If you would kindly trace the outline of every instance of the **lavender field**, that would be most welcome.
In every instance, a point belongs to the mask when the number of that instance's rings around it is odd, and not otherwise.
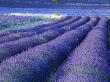
[[[87,15],[92,16],[104,16],[102,15],[106,16],[110,16],[110,10],[108,6],[108,8],[104,7],[99,8],[101,7],[96,8],[98,7],[92,7],[94,8],[90,7],[70,7],[58,8],[54,8],[50,6],[52,8],[19,8],[13,7],[15,8],[5,7],[0,7],[0,15],[5,14],[21,13],[26,14],[27,13],[28,14],[32,13],[33,14],[37,14],[35,13],[40,14],[50,14],[48,15],[58,13],[62,15],[66,15],[77,16],[89,16]]]
[[[45,21],[41,18],[33,16],[0,16],[0,82],[110,82],[110,24],[109,20],[110,18],[107,16],[62,16],[56,19],[46,19],[45,17]],[[37,21],[41,21],[40,23]]]

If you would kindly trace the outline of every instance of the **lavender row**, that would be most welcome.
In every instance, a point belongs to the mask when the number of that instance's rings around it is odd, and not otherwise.
[[[43,82],[50,73],[61,64],[75,47],[84,39],[87,34],[91,29],[91,27],[89,26],[84,28],[87,28],[82,31],[83,30],[77,30],[77,28],[74,30],[70,30],[72,31],[67,32],[61,36],[45,44],[43,44],[39,46],[37,46],[27,51],[7,59],[8,60],[3,61],[0,66],[0,72],[1,80],[4,81],[22,82],[39,82]],[[78,27],[78,29],[82,29],[82,27]]]
[[[102,17],[101,16],[102,20],[101,19],[97,26],[100,27],[105,28],[103,27],[108,27],[109,24],[107,23],[109,22],[107,18],[106,17]]]
[[[76,16],[78,17],[74,17],[65,21],[57,23],[58,24],[52,24],[51,26],[47,26],[43,28],[37,28],[31,29],[33,28],[29,29],[25,29],[15,30],[10,31],[12,30],[9,31],[14,33],[21,32],[36,32],[37,34],[41,33],[50,29],[61,27],[66,26],[64,25],[68,25],[72,23],[73,23],[81,18],[80,16]]]
[[[106,48],[107,44],[106,42],[107,40],[107,35],[106,37],[107,31],[106,31],[108,23],[107,24],[108,20],[105,16],[104,18],[101,18],[101,19],[96,27],[94,27],[92,31],[91,30],[85,39],[74,51],[61,67],[59,67],[59,68],[55,74],[51,75],[51,77],[49,81],[47,82],[110,82],[110,66],[109,66],[107,61],[108,57],[107,50],[107,46]],[[102,29],[103,27],[103,31]]]
[[[96,24],[97,26],[97,24],[100,19],[99,17],[91,17],[91,19],[80,27],[82,27],[82,29],[78,28],[80,29],[77,28],[77,30],[82,30],[82,32],[84,28],[85,30],[85,27],[89,27],[93,28]],[[77,23],[77,22],[72,25],[74,26],[69,25],[71,26],[71,30],[72,29],[76,28],[74,27],[80,25],[80,23]],[[66,30],[70,30],[69,26]],[[82,20],[81,19],[81,21],[82,21]],[[78,24],[79,25],[77,25],[77,24]]]
[[[53,26],[49,26],[44,28],[46,30],[54,28],[59,28],[63,26],[68,26],[68,25],[77,21],[82,18],[80,16],[76,16],[76,17],[73,18],[75,19],[71,19],[66,21],[59,24],[57,24]]]
[[[27,29],[14,30],[10,30],[10,32],[15,32],[13,33],[21,32],[25,32],[34,30],[38,30],[41,29],[41,30],[46,27],[55,25],[66,21],[73,18],[74,17],[68,16],[65,17],[60,19],[56,21],[45,24],[40,25]]]
[[[64,16],[66,17],[61,17],[61,18],[49,23],[36,26],[32,28],[29,29],[43,28],[49,26],[51,26],[58,23],[63,22],[72,18],[74,17],[71,16]]]
[[[40,28],[38,29],[36,28],[36,29],[26,30],[26,29],[24,30],[24,29],[21,29],[21,30],[9,31],[13,33],[14,32],[14,33],[17,33],[18,32],[19,33],[19,32],[29,32],[32,31],[32,32],[36,32],[37,34],[39,34],[47,30],[53,29],[53,28],[59,28],[59,27],[62,27],[66,25],[68,26],[69,24],[71,24],[71,23],[74,24],[75,21],[77,21],[79,23],[74,25],[75,28],[75,25],[76,25],[76,28],[78,25],[81,25],[87,22],[87,21],[89,21],[90,17],[84,17],[82,18],[79,16],[78,17],[75,17],[68,20],[64,22],[57,24],[55,26],[45,27],[45,28]],[[78,20],[79,18],[80,20]],[[81,19],[80,18],[81,18]],[[71,26],[72,27],[72,26]]]
[[[37,29],[37,33],[36,31],[34,32],[25,32],[17,33],[13,33],[7,36],[3,37],[1,37],[0,42],[0,44],[3,43],[11,41],[17,40],[21,38],[33,36],[35,35],[46,31],[45,29]],[[64,23],[68,22],[66,23],[70,24],[73,23],[79,19],[81,17],[74,17],[76,18],[72,18],[69,20],[65,21],[63,24],[61,23],[57,24],[58,26],[60,24],[61,25],[62,24],[62,27],[65,25]],[[57,27],[55,25],[54,27],[49,30],[51,30],[52,29],[56,29]],[[46,29],[48,30],[50,29]],[[60,26],[60,28],[61,28],[61,27]]]
[[[57,23],[60,22],[58,23],[66,21],[70,19],[71,19],[73,18],[68,16],[59,20],[56,21],[59,21],[55,23],[55,24]],[[13,30],[12,32],[8,32],[0,33],[0,37],[8,35],[14,32]],[[42,25],[39,26],[39,25],[35,28],[40,27],[42,27]],[[40,33],[40,29],[36,29],[39,31]],[[15,31],[15,33],[20,33],[16,31]],[[54,23],[50,22],[52,23],[53,26],[54,24]],[[28,31],[30,31],[29,28]],[[77,18],[76,16],[76,18],[75,21]],[[21,30],[22,32],[22,29]],[[23,30],[24,30],[24,29],[23,28]],[[41,30],[42,32],[42,29]],[[37,32],[36,31],[36,33],[37,33]]]
[[[33,31],[38,33],[38,34],[47,30],[51,29],[52,28],[61,27],[66,25],[65,23],[69,22],[68,23],[67,25],[72,24],[71,23],[76,21],[82,17],[77,16],[79,17],[74,17],[65,21],[57,23],[58,24],[52,24],[51,26],[47,26],[43,28],[35,28],[27,29],[13,30],[9,32],[15,32],[13,33],[20,32],[28,32],[32,31],[33,33]]]
[[[18,33],[14,34],[16,33],[12,34],[11,34],[7,36],[1,38],[0,43],[3,43],[11,41],[17,40],[24,37],[29,36],[27,37],[31,36],[41,33],[47,30],[44,29],[38,29],[33,31],[36,31],[34,32],[29,32],[29,35],[28,32],[24,32]],[[73,23],[79,19],[81,17],[74,17],[76,18],[71,18],[71,19],[59,24],[56,24],[61,26],[62,24],[62,27],[67,24],[67,25]],[[52,29],[59,28],[57,26],[53,26],[53,28],[51,26],[51,30]],[[50,29],[46,29],[48,30]],[[64,23],[65,23],[65,24],[64,25]],[[60,26],[60,28],[61,28],[61,27]],[[25,34],[25,35],[24,36],[24,34]]]
[[[55,28],[57,29],[53,29],[43,33],[39,35],[33,36],[29,38],[29,37],[19,39],[19,40],[12,41],[7,43],[1,44],[0,46],[1,52],[0,50],[1,54],[0,55],[4,55],[0,57],[0,61],[4,60],[4,59],[14,55],[22,52],[23,51],[27,50],[28,48],[32,48],[33,47],[49,41],[53,39],[62,34],[65,32],[66,32],[66,30],[61,28]],[[96,22],[97,24],[98,18],[99,17],[93,18],[92,16],[91,20],[84,25],[81,26],[82,29],[83,27],[82,32],[85,28],[84,29],[85,25],[93,25],[91,26],[95,25]],[[7,53],[2,51],[5,50],[7,51]],[[78,29],[77,27],[77,30],[80,30],[80,28]],[[15,49],[16,47],[16,51]],[[58,34],[59,32],[59,35]]]
[[[24,32],[22,33],[13,33],[3,37],[1,37],[0,42],[0,44],[11,41],[17,40],[25,37],[29,37],[37,35],[37,33],[35,32]]]
[[[57,29],[55,30],[50,30],[39,35],[34,36],[30,37],[21,38],[21,39],[15,41],[11,41],[0,45],[0,62],[5,59],[9,57],[17,54],[27,50],[28,49],[41,44],[49,41],[57,37],[58,36],[59,36],[66,31],[62,29]]]
[[[78,21],[74,23],[69,26],[65,27],[63,27],[63,29],[70,30],[78,26],[82,25],[90,20],[90,17],[86,16],[87,17],[84,17]]]
[[[0,56],[1,54],[0,61],[1,61],[9,57],[22,52],[28,49],[28,48],[32,48],[33,47],[41,44],[49,41],[57,37],[58,36],[59,36],[65,32],[66,32],[66,30],[61,28],[54,28],[56,29],[52,29],[41,34],[35,36],[22,38],[18,40],[7,42],[0,45]],[[8,40],[9,39],[4,39],[4,41]],[[12,37],[11,35],[10,39]],[[1,40],[3,41],[2,38]],[[96,19],[97,21],[97,18]]]
[[[2,50],[0,50],[1,54],[0,55],[4,55],[0,57],[1,62],[3,59],[4,61],[4,59],[14,55],[22,52],[23,51],[27,50],[28,48],[32,48],[33,47],[41,44],[47,42],[51,40],[64,33],[65,32],[67,31],[65,30],[60,28],[56,28],[56,29],[45,32],[38,36],[39,35],[35,36],[29,38],[29,37],[24,38],[14,41],[13,41],[6,43],[0,45],[0,49]],[[95,24],[98,20],[98,18],[95,18],[95,20],[91,20],[94,18],[90,18],[92,19],[84,25],[80,27],[84,28],[82,30],[84,29],[85,25],[91,24],[92,26],[94,24],[95,26]],[[3,50],[7,50],[7,54],[6,52],[2,52]],[[58,36],[58,32],[61,32],[60,33]],[[78,29],[77,27],[77,30],[80,30],[80,28]],[[57,32],[55,32],[56,30]],[[42,40],[41,38],[42,36]],[[15,49],[16,47],[16,51]]]
[[[65,16],[67,17],[63,17],[55,21],[45,24],[39,25],[35,27],[33,27],[33,29],[36,28],[40,27],[38,28],[43,28],[43,27],[51,25],[56,24],[60,22],[63,22],[73,17],[69,16]],[[2,32],[4,33],[0,33],[0,37],[5,36],[11,34],[10,32]]]

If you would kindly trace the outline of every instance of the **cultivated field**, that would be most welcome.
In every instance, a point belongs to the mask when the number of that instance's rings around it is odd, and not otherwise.
[[[104,16],[97,17],[99,16],[66,16],[44,24],[37,25],[33,24],[35,26],[26,28],[26,26],[18,29],[15,25],[22,24],[25,24],[33,22],[39,19],[32,17],[15,17],[17,16],[11,17],[11,18],[7,16],[8,17],[0,17],[0,82],[110,82],[110,57],[109,50],[110,46],[109,45],[110,43],[109,38],[110,40],[109,27],[109,18],[108,18]],[[9,25],[13,23],[14,27]]]

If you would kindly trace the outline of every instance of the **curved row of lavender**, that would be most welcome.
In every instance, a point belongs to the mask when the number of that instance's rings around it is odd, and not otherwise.
[[[7,58],[11,56],[15,55],[22,52],[27,50],[27,49],[29,49],[33,47],[42,44],[42,43],[45,43],[53,39],[54,39],[59,36],[62,35],[64,33],[69,30],[68,30],[63,29],[63,27],[60,27],[60,28],[55,28],[47,31],[48,31],[44,32],[41,34],[40,35],[32,36],[32,37],[26,37],[26,38],[22,38],[18,40],[12,41],[11,42],[3,43],[3,44],[0,44],[0,62]],[[85,23],[85,26],[86,24],[95,25],[99,19],[98,17],[95,17],[95,18],[94,17],[93,18],[91,18],[91,20],[89,22]],[[78,24],[77,27],[80,26],[80,23],[82,23],[83,22],[84,23],[84,21],[87,21],[85,20],[85,17],[81,19],[81,21],[80,20],[75,22],[76,25],[78,21]],[[76,27],[73,27],[73,28],[71,27],[72,29],[75,29]],[[83,19],[84,21],[82,21]],[[79,21],[81,22],[79,23]],[[74,22],[72,24],[74,24]],[[70,24],[71,25],[71,24]]]
[[[72,18],[72,16],[65,16],[67,17],[62,17],[59,19],[49,23],[39,25],[31,28],[32,29],[38,28],[42,28],[48,26],[50,26],[56,24],[60,22],[63,22]],[[2,32],[4,33],[0,33],[0,37],[1,37],[5,36],[13,33],[9,32]],[[0,19],[3,20],[5,19]],[[30,29],[29,27],[28,29]],[[1,17],[0,16],[0,18],[1,18]]]
[[[36,34],[39,34],[45,31],[49,30],[49,29],[47,29],[45,30],[46,27],[43,28],[43,29],[37,29],[37,31],[34,30],[35,32],[32,31],[30,32],[30,31],[29,32],[21,32],[21,33],[12,33],[8,35],[3,37],[1,37],[1,39],[0,39],[0,44],[5,42],[14,41],[14,40],[20,39],[20,38],[29,37],[36,35]],[[75,17],[70,19],[67,19],[68,18],[68,16],[64,18],[59,20],[59,22],[57,22],[57,25],[61,25],[62,24],[62,26],[59,26],[61,27],[65,25],[65,23],[69,23],[67,25],[69,25],[69,24],[73,23],[79,19],[81,18],[78,16],[78,17]],[[56,27],[56,21],[54,25],[53,22],[52,23],[54,27],[50,29],[54,29],[59,27]],[[1,33],[2,36],[4,33]],[[64,22],[63,20],[65,20]],[[61,20],[62,20],[62,21]],[[62,21],[63,21],[63,22]],[[48,26],[49,27],[49,26]],[[9,32],[8,32],[9,33]],[[6,34],[7,34],[7,33]]]
[[[24,29],[17,30],[11,31],[10,29],[10,32],[15,32],[13,33],[22,32],[31,32],[29,31],[36,32],[38,34],[50,29],[55,28],[62,27],[66,25],[68,25],[80,19],[82,17],[78,16],[74,18],[73,16],[74,19],[71,18],[71,19],[64,22],[62,22],[59,24],[57,24],[45,27],[46,28],[38,28]],[[87,20],[85,21],[89,21],[90,17],[83,17]]]
[[[39,25],[28,29],[20,29],[20,30],[10,30],[10,32],[17,33],[17,32],[29,32],[30,31],[36,30],[39,33],[37,30],[41,31],[40,30],[43,31],[44,29],[42,29],[48,27],[56,26],[56,25],[61,26],[61,25],[64,26],[63,24],[64,24],[64,22],[68,20],[71,21],[71,22],[75,20],[73,20],[74,17],[71,16],[62,17],[60,20],[58,20],[46,24]],[[79,17],[79,19],[82,17],[78,16],[77,21]],[[61,24],[59,24],[60,22]],[[75,17],[76,18],[76,17]]]
[[[108,19],[106,17],[102,17],[97,26],[93,28],[93,30],[89,32],[89,33],[82,43],[77,47],[69,57],[64,63],[60,68],[59,66],[59,68],[55,74],[52,74],[50,80],[46,82],[110,82],[110,66],[109,66],[107,61],[108,57],[107,44],[106,40],[107,42],[107,31]]]
[[[72,18],[74,17],[71,16],[64,16],[66,17],[61,17],[61,18],[51,22],[44,24],[39,25],[31,28],[28,28],[28,30],[35,29],[43,28],[49,26],[51,26],[58,23],[63,22]],[[20,30],[24,30],[26,29],[22,29]],[[17,30],[16,29],[16,31],[17,31]],[[19,31],[19,30],[18,29],[18,31]]]
[[[38,34],[44,33],[42,33],[49,30],[56,29],[56,28],[61,28],[62,27],[68,26],[74,24],[75,21],[77,23],[78,22],[80,22],[76,27],[87,22],[88,21],[88,19],[91,19],[89,17],[84,17],[81,20],[79,16],[78,17],[75,17],[60,23],[60,22],[58,24],[53,25],[53,27],[49,26],[48,27],[45,27],[41,29],[34,30],[34,32],[32,31],[31,32],[29,31],[29,32],[13,33],[7,36],[1,37],[1,39],[0,39],[0,45],[1,43],[9,42],[9,41],[14,41],[14,40],[17,40],[25,37],[31,37],[31,36],[34,36]],[[58,25],[60,25],[58,26]],[[61,25],[63,25],[61,26]],[[45,29],[45,28],[47,28]],[[79,19],[80,19],[80,20]],[[48,28],[49,27],[49,28]],[[2,33],[3,34],[3,33]]]
[[[68,30],[66,29],[70,30],[73,29],[74,26],[74,28],[79,26],[82,25],[90,20],[90,17],[85,17],[81,18],[80,16],[77,17],[75,17],[60,23],[56,24],[52,26],[45,27],[40,29],[34,30],[29,30],[30,34],[28,32],[24,32],[11,34],[7,36],[1,38],[0,40],[0,44],[6,42],[13,41],[24,37],[28,37],[38,34],[40,34],[48,30],[55,29],[61,27],[59,28],[63,27],[63,29]]]
[[[6,82],[4,81],[21,82],[43,82],[50,74],[52,72],[68,57],[71,52],[86,36],[88,32],[92,29],[91,25],[87,24],[89,25],[85,27],[82,27],[82,26],[75,29],[67,32],[53,40],[49,42],[35,47],[30,49],[27,51],[20,54],[15,55],[17,56],[13,56],[9,58],[8,58],[1,63],[0,68],[0,80]]]
[[[75,23],[70,25],[71,26],[63,27],[63,29],[70,30],[74,27],[78,27],[76,26],[81,25],[90,20],[90,18],[91,17],[87,16],[85,17],[83,18],[85,19],[82,19],[79,21]]]

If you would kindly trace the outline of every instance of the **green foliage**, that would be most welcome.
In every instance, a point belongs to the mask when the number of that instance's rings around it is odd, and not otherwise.
[[[56,16],[60,16],[61,14],[58,12],[55,13]]]
[[[62,0],[52,0],[56,3],[58,3]]]

